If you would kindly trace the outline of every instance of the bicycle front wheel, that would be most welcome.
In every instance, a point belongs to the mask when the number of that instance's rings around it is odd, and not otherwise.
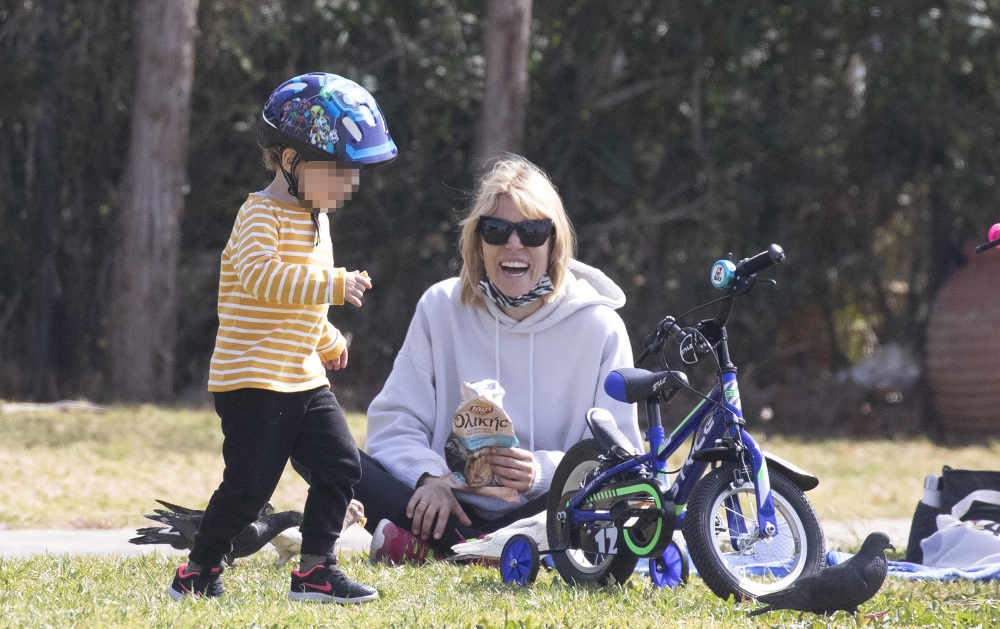
[[[769,537],[762,537],[758,530],[756,496],[750,473],[743,465],[731,462],[722,464],[699,481],[692,492],[685,517],[684,534],[691,558],[703,580],[716,595],[725,600],[731,595],[738,600],[744,600],[786,588],[799,577],[813,573],[821,568],[824,560],[823,533],[816,514],[801,489],[778,471],[770,471],[769,476],[778,525],[775,534]]]

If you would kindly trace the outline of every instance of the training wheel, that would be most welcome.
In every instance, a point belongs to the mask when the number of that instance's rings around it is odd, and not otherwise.
[[[500,569],[503,582],[508,584],[515,583],[521,585],[529,585],[535,581],[540,566],[540,558],[537,544],[533,538],[523,534],[518,534],[511,537],[505,544],[500,557]]]
[[[686,552],[682,547],[672,540],[661,555],[649,559],[649,575],[654,585],[661,588],[668,587],[673,588],[688,582],[690,561]]]

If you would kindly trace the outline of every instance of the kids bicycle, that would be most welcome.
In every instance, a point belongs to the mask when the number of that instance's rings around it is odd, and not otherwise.
[[[623,368],[610,372],[604,390],[618,401],[645,404],[649,427],[645,435],[650,451],[637,455],[606,409],[592,408],[586,417],[594,438],[581,441],[568,450],[553,475],[546,517],[548,552],[563,579],[570,584],[624,582],[633,572],[640,558],[650,558],[651,577],[676,568],[679,548],[671,542],[675,530],[681,530],[697,572],[717,597],[741,600],[786,588],[797,578],[820,570],[824,557],[824,539],[820,523],[804,492],[818,486],[818,478],[763,450],[745,429],[737,381],[737,370],[730,357],[726,326],[733,302],[759,284],[756,274],[784,260],[781,247],[772,244],[769,250],[737,263],[722,259],[713,266],[711,281],[726,294],[691,311],[719,303],[718,315],[683,328],[674,317],[665,317],[645,339],[636,366],[655,354],[663,357],[668,342],[678,342],[682,361],[691,365],[704,356],[715,357],[718,382],[668,436],[664,434],[659,403],[668,402],[681,388],[695,391],[682,371]],[[501,566],[518,564],[531,581],[537,572],[539,551],[530,537],[511,538],[501,558]],[[691,438],[690,452],[669,485],[667,459]]]

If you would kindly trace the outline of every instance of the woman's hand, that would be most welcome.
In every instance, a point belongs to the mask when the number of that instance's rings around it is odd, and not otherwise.
[[[430,477],[417,489],[407,505],[406,514],[412,521],[411,533],[426,541],[433,534],[434,539],[440,539],[444,533],[450,515],[455,515],[464,526],[471,526],[472,522],[455,497],[447,481],[434,477]]]
[[[538,466],[532,452],[518,448],[491,447],[489,451],[489,460],[498,481],[503,486],[515,489],[520,494],[526,493],[533,487],[537,474]]]

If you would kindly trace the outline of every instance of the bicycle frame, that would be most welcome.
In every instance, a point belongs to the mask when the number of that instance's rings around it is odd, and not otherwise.
[[[675,317],[666,315],[644,339],[634,366],[613,369],[604,380],[604,391],[614,400],[628,404],[645,404],[649,426],[644,436],[649,451],[638,455],[609,410],[592,407],[585,417],[593,437],[573,446],[556,469],[548,502],[547,533],[553,560],[563,579],[572,584],[624,582],[640,559],[648,558],[650,575],[663,573],[677,530],[683,533],[692,559],[707,586],[721,599],[745,600],[787,588],[800,576],[817,572],[823,565],[823,530],[804,492],[818,486],[818,478],[763,450],[745,428],[736,368],[730,358],[726,327],[734,300],[749,293],[756,284],[774,282],[756,279],[756,274],[784,261],[784,251],[774,243],[767,250],[735,263],[732,258],[716,261],[711,274],[712,285],[726,293]],[[672,369],[666,352],[676,346],[681,362],[690,366],[707,356],[716,370],[716,381],[707,395],[691,387],[687,373]],[[660,408],[684,388],[701,398],[667,435]],[[681,327],[691,313],[718,304],[716,316]],[[642,363],[651,356],[659,356],[657,370],[642,369]],[[670,456],[687,456],[668,470]]]
[[[643,478],[655,477],[666,484],[667,459],[694,435],[694,440],[690,452],[669,491],[675,506],[676,527],[682,527],[687,501],[695,485],[702,476],[712,457],[698,458],[697,454],[715,445],[718,440],[728,437],[741,446],[749,456],[756,496],[758,535],[766,539],[777,532],[777,522],[765,457],[756,441],[745,431],[735,367],[728,361],[728,350],[723,328],[722,338],[716,351],[723,364],[721,387],[718,383],[708,395],[696,405],[667,438],[662,425],[658,395],[645,400],[650,426],[644,437],[650,446],[649,452],[609,468],[593,479],[569,501],[566,510],[568,523],[577,524],[612,520],[609,513],[578,510],[588,497],[601,489],[609,479],[621,474]],[[735,500],[727,502],[730,533],[735,548],[739,538],[747,534],[744,518],[739,517],[739,506]]]

